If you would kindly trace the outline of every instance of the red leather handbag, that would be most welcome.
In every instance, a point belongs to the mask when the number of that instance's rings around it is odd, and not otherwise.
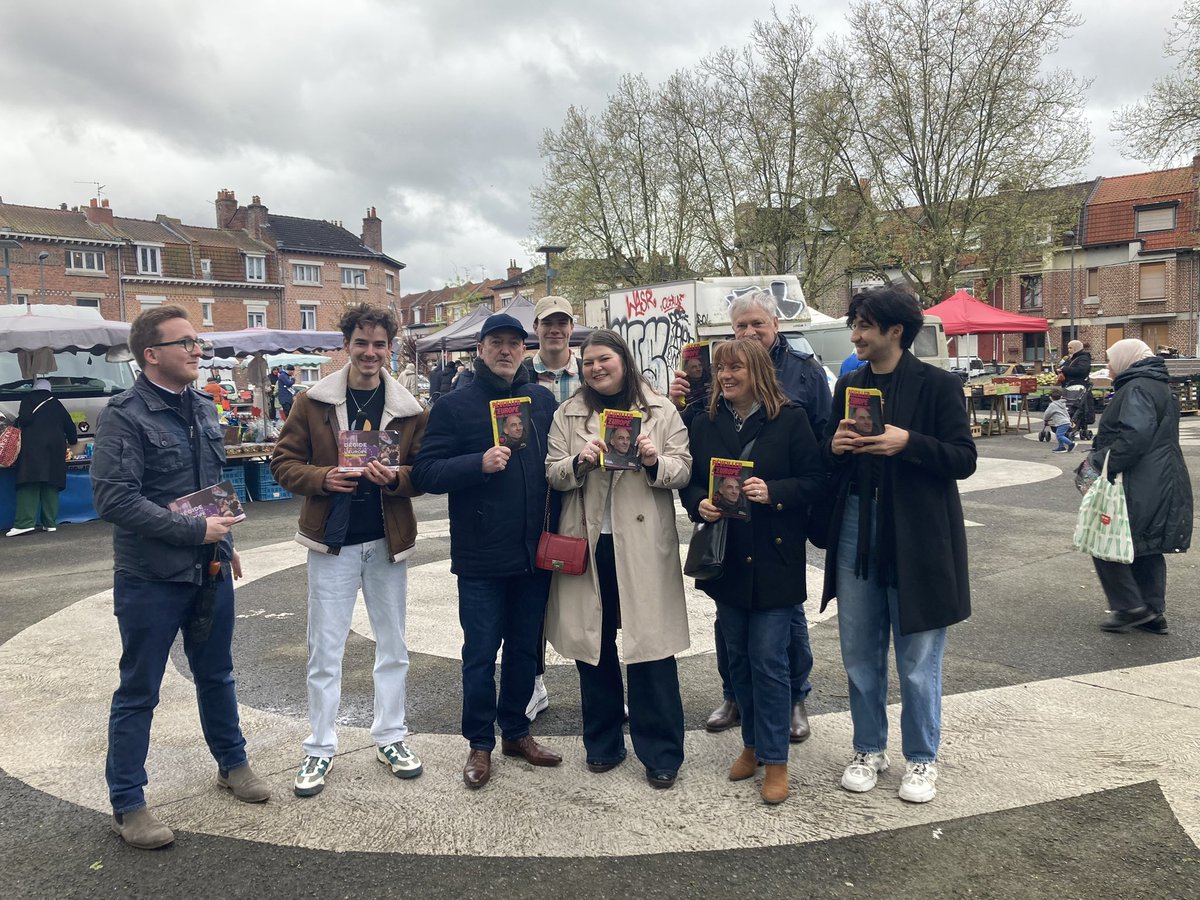
[[[0,468],[9,468],[15,464],[21,449],[21,432],[18,426],[9,424],[0,431]]]
[[[535,557],[535,566],[540,569],[567,575],[582,575],[587,569],[589,551],[587,539],[557,534],[549,530],[550,492],[548,487],[546,500],[543,531],[540,536]]]

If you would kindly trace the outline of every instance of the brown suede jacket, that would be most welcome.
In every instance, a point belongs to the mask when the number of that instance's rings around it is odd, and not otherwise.
[[[320,552],[338,552],[324,544],[324,529],[331,496],[324,488],[325,475],[338,463],[338,433],[348,428],[346,401],[348,366],[320,380],[305,392],[297,394],[271,459],[271,471],[280,485],[292,493],[305,497],[298,524],[297,543]],[[428,414],[414,397],[390,375],[384,374],[383,381],[385,391],[384,418],[387,430],[399,432],[401,457],[406,463],[400,467],[396,484],[382,489],[385,533],[390,557],[395,561],[406,558],[415,548],[417,529],[410,497],[418,496],[411,479],[411,463],[415,459],[425,432]]]

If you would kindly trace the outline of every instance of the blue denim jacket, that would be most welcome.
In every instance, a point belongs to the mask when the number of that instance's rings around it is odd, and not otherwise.
[[[162,399],[143,373],[132,388],[111,399],[100,420],[95,440],[91,474],[94,504],[101,518],[113,524],[114,569],[141,579],[201,583],[204,561],[209,558],[213,548],[203,548],[206,520],[169,511],[168,502],[221,481],[221,470],[225,463],[223,435],[211,397],[191,387],[192,422],[188,422]],[[219,554],[225,561],[232,557],[232,539],[228,536],[220,542]]]

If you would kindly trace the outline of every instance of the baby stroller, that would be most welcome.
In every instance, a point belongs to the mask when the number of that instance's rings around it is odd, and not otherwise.
[[[1090,381],[1085,385],[1074,385],[1064,388],[1064,400],[1071,419],[1071,426],[1068,432],[1068,437],[1072,440],[1092,440],[1094,435],[1089,426],[1095,422],[1094,400],[1092,395]]]

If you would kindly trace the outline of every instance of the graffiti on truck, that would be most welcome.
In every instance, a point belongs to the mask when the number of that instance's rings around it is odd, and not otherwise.
[[[645,377],[658,390],[665,393],[671,382],[672,374],[678,366],[682,347],[693,339],[694,331],[688,310],[689,296],[682,290],[660,292],[653,287],[626,291],[622,297],[623,307],[613,309],[610,325],[628,344]]]

